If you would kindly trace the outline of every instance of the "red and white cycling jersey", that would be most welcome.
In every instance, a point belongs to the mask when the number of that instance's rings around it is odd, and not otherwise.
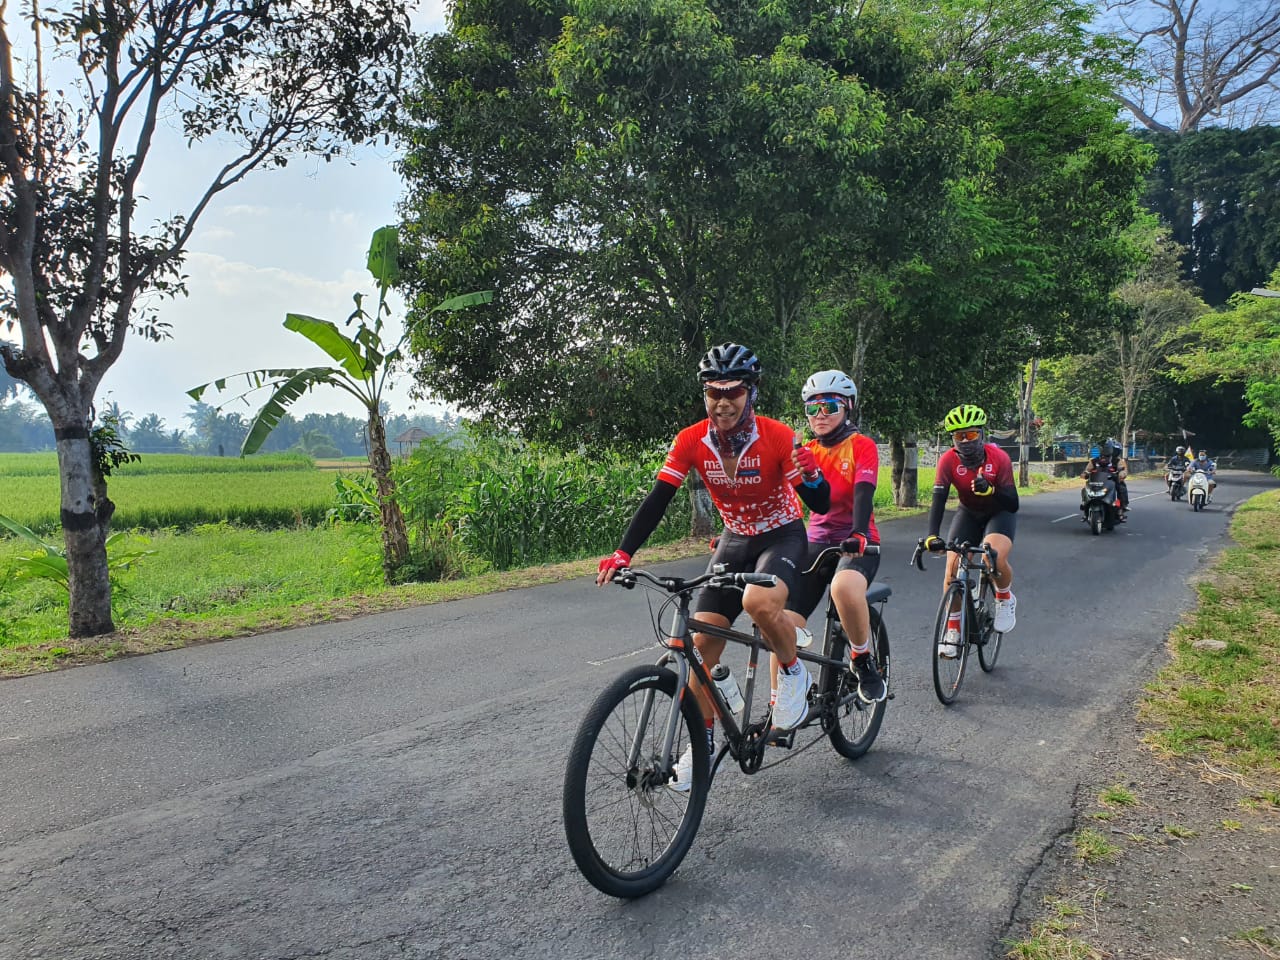
[[[976,471],[961,464],[954,448],[945,451],[939,459],[936,471],[935,488],[954,485],[961,506],[973,513],[988,515],[999,512],[1002,508],[997,506],[992,495],[977,495],[972,490],[972,484],[979,472],[994,488],[1015,486],[1011,458],[998,445],[987,443],[984,447],[986,460]]]
[[[710,420],[704,420],[683,430],[677,435],[657,478],[678,487],[692,468],[700,475],[727,529],[744,536],[753,536],[781,527],[802,517],[800,503],[794,487],[802,479],[791,458],[795,435],[792,429],[779,421],[757,415],[753,434],[739,456],[735,473],[731,477],[710,438]]]
[[[831,506],[826,514],[811,514],[808,523],[808,539],[815,543],[839,544],[852,534],[854,485],[861,482],[877,483],[878,477],[878,451],[875,443],[871,438],[855,432],[829,449],[815,439],[806,444],[812,451],[831,488]],[[872,515],[867,533],[869,542],[876,545],[881,541]]]

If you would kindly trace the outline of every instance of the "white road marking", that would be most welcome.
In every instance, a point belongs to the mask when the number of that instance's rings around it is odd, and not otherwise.
[[[599,666],[622,659],[626,659],[651,650],[661,645],[655,642],[633,651],[601,660],[588,660],[587,663],[593,666]]]

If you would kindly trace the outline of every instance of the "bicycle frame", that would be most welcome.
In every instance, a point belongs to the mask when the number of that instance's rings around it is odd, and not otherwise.
[[[663,641],[668,650],[658,661],[659,665],[675,665],[679,693],[672,703],[665,726],[663,748],[668,756],[672,755],[680,720],[681,700],[689,691],[689,676],[695,676],[710,696],[720,719],[730,753],[740,764],[744,764],[745,746],[751,733],[749,720],[755,691],[761,650],[770,649],[756,624],[751,634],[697,619],[689,614],[693,594],[691,590],[682,594],[673,614],[672,628]],[[693,639],[696,632],[748,647],[749,654],[740,723],[719,688],[711,679]],[[798,648],[796,652],[798,658],[822,668],[844,670],[844,661]],[[833,601],[828,597],[823,645],[839,620]],[[823,719],[821,711],[812,711],[799,730]],[[641,721],[648,721],[653,694],[646,696]],[[889,597],[887,593],[877,599],[868,598],[868,606],[876,602],[882,607]],[[639,755],[640,746],[637,741],[627,759],[634,762]],[[818,569],[824,558],[820,556],[806,574]],[[795,730],[781,736],[788,745]]]

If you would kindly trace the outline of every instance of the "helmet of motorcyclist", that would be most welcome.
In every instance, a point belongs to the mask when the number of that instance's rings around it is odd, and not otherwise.
[[[1112,455],[1115,449],[1115,446],[1112,440],[1106,439],[1101,446],[1099,457],[1103,459],[1109,459]]]
[[[817,372],[810,376],[803,386],[801,392],[803,401],[807,402],[818,396],[834,394],[847,398],[851,404],[857,401],[857,390],[853,380],[842,371],[838,370],[826,370]]]
[[[944,418],[943,424],[945,430],[953,435],[954,447],[961,464],[971,469],[976,469],[982,465],[986,458],[985,443],[985,427],[987,420],[985,412],[974,404],[962,404],[949,411]]]
[[[723,381],[741,381],[749,386],[755,385],[761,376],[762,368],[760,361],[750,349],[742,345],[731,342],[727,342],[709,349],[699,364],[699,382],[704,383]]]
[[[1181,445],[1176,447],[1176,454],[1180,455],[1184,455],[1186,451],[1186,447]]]

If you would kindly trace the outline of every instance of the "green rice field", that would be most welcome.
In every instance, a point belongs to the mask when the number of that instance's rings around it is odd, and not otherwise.
[[[109,478],[108,491],[117,508],[111,525],[118,530],[189,529],[201,524],[232,523],[261,529],[318,524],[335,501],[334,473],[318,471],[306,456],[281,454],[242,459],[175,455],[148,455],[142,462],[123,465]],[[59,487],[56,454],[0,454],[0,512],[37,532],[50,535],[59,528]]]

